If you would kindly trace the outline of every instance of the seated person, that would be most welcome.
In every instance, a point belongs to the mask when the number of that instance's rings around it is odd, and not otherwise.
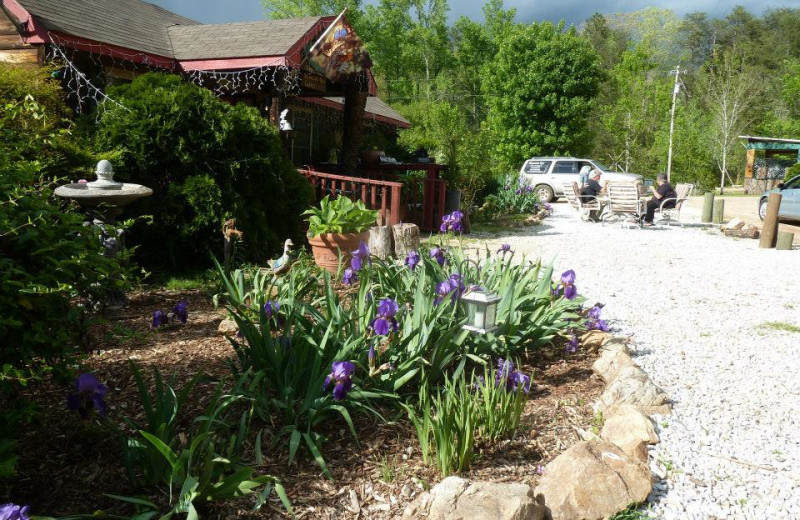
[[[654,211],[661,206],[664,199],[674,199],[665,201],[664,208],[674,208],[676,204],[677,194],[673,187],[667,181],[667,174],[659,173],[656,180],[658,186],[657,190],[654,186],[649,187],[653,193],[653,198],[648,201],[646,207],[646,212],[644,218],[644,226],[653,226]]]
[[[581,200],[584,202],[591,202],[595,200],[597,196],[604,192],[605,188],[599,183],[602,173],[599,169],[593,169],[590,174],[590,178],[586,184],[581,190]],[[591,210],[589,213],[589,218],[594,221],[600,221],[600,210]]]
[[[593,169],[589,175],[589,179],[586,184],[581,190],[581,197],[584,202],[590,201],[598,196],[605,189],[599,183],[602,173],[599,169]]]

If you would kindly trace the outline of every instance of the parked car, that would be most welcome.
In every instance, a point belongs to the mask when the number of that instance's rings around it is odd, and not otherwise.
[[[759,201],[758,211],[760,219],[763,221],[766,215],[767,201],[770,193],[777,192],[782,195],[781,203],[779,209],[779,220],[787,220],[800,221],[800,176],[796,176],[785,183],[778,184],[777,189],[768,191],[763,194]]]
[[[617,181],[644,182],[641,174],[614,172],[596,160],[570,157],[535,157],[525,161],[520,170],[520,183],[526,185],[533,186],[540,199],[545,202],[551,202],[564,195],[563,190],[563,183],[580,182],[580,171],[585,165],[602,171],[601,183],[608,181]]]

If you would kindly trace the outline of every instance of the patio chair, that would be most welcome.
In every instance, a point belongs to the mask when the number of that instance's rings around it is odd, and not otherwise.
[[[601,217],[603,224],[610,220],[620,220],[622,224],[632,224],[641,228],[642,224],[640,218],[643,213],[643,205],[644,199],[640,198],[639,190],[637,184],[633,182],[609,182],[607,185],[607,199],[608,203],[605,211]]]
[[[678,223],[682,228],[682,223],[680,219],[681,208],[688,200],[694,188],[694,184],[678,183],[675,188],[677,198],[672,198],[664,199],[661,203],[660,207],[656,210],[656,217],[653,223],[658,223],[665,222],[667,226],[674,221]],[[665,203],[670,201],[675,201],[675,206],[672,208],[664,208]]]
[[[582,220],[589,220],[589,211],[600,211],[600,203],[596,197],[582,196],[576,182],[571,183],[563,183],[562,187],[566,198],[576,215]]]

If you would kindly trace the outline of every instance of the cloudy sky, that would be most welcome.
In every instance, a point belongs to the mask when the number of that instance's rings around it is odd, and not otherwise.
[[[570,23],[579,24],[594,12],[611,13],[634,11],[650,6],[673,9],[679,15],[695,11],[705,11],[713,17],[724,17],[734,5],[741,5],[753,13],[759,15],[769,7],[791,7],[800,8],[800,0],[588,0],[506,0],[506,6],[518,9],[518,21],[531,21],[545,19],[555,21],[563,19]],[[147,0],[170,10],[204,23],[215,23],[239,21],[252,21],[266,18],[260,0],[227,0],[223,2],[216,0]],[[482,20],[481,9],[484,0],[450,0],[450,15],[453,20],[462,14],[477,20]],[[377,0],[364,0],[368,3],[377,4]]]

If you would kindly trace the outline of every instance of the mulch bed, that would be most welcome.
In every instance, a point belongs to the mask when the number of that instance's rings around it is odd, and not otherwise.
[[[287,466],[284,443],[267,453],[267,463],[256,467],[256,474],[268,473],[282,478],[298,518],[342,519],[347,518],[389,518],[402,513],[404,507],[425,489],[436,484],[443,477],[423,463],[413,428],[397,411],[385,410],[389,424],[364,416],[354,417],[360,441],[357,445],[341,420],[326,426],[328,440],[322,449],[335,480],[327,480],[310,457],[303,455],[293,466]],[[200,371],[219,378],[229,377],[228,360],[235,355],[227,340],[216,332],[226,312],[214,308],[209,297],[198,291],[149,291],[132,294],[129,307],[109,314],[107,323],[93,327],[87,340],[91,350],[80,370],[91,372],[108,386],[109,419],[122,427],[124,415],[140,420],[137,390],[128,359],[134,360],[149,377],[150,367],[157,367],[167,380],[174,373],[178,381],[186,381]],[[42,409],[37,421],[21,434],[18,447],[20,462],[8,496],[16,503],[32,505],[32,514],[59,516],[101,510],[131,515],[132,511],[104,494],[133,495],[121,459],[117,437],[100,426],[82,421],[66,408],[67,387],[49,383],[36,386],[30,397]],[[578,440],[577,428],[591,431],[595,419],[591,406],[603,390],[602,381],[590,372],[594,356],[580,354],[565,356],[561,347],[522,359],[525,373],[534,373],[532,390],[517,436],[492,446],[478,446],[480,455],[464,478],[525,483],[535,486],[538,479],[537,466],[544,465]],[[283,518],[285,514],[276,499],[256,514],[249,511],[253,500],[246,499],[216,505],[201,513],[201,518]],[[153,310],[168,310],[183,297],[189,301],[189,323],[156,332],[149,330]],[[202,398],[188,406],[187,419],[201,414],[205,403]],[[213,385],[201,383],[199,394],[209,399]]]

